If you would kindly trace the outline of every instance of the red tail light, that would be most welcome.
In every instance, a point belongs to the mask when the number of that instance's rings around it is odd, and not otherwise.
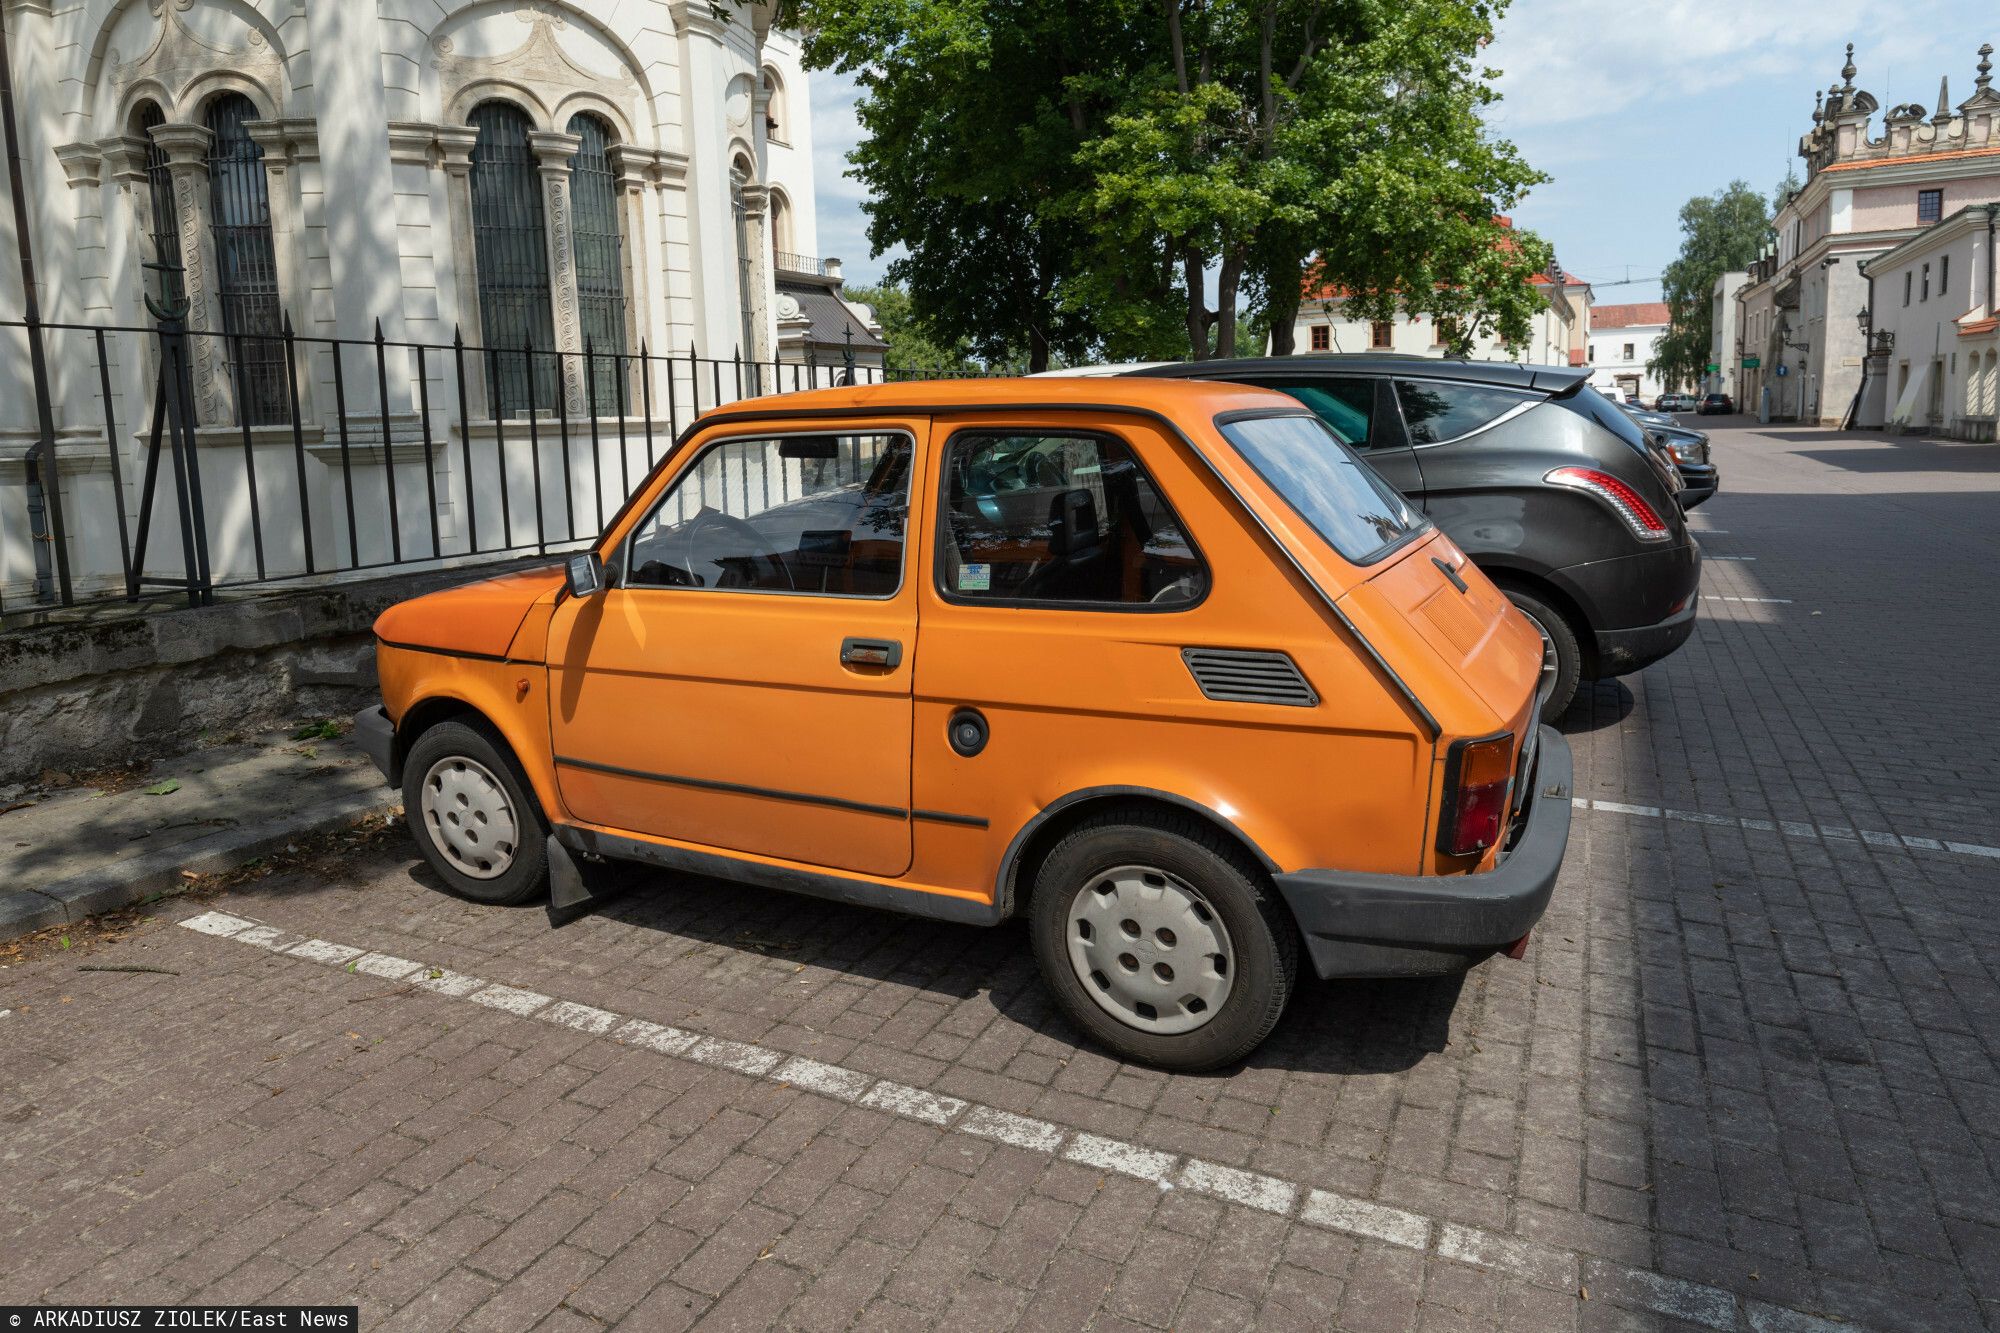
[[[1447,753],[1444,798],[1439,827],[1439,850],[1450,856],[1471,856],[1483,851],[1498,842],[1512,787],[1513,734],[1501,733],[1492,737],[1454,741]]]
[[[1636,536],[1644,540],[1660,540],[1670,536],[1670,530],[1654,509],[1632,488],[1614,476],[1596,469],[1568,466],[1552,470],[1544,476],[1547,482],[1586,491],[1603,500],[1619,513]]]

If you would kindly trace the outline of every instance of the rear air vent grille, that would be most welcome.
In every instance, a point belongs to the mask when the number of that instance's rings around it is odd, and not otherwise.
[[[1280,652],[1198,648],[1183,648],[1182,658],[1205,696],[1212,700],[1313,708],[1319,702],[1316,693],[1288,655]]]

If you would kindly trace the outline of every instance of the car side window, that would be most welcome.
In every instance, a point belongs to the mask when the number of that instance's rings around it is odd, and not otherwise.
[[[1537,395],[1491,386],[1433,381],[1398,380],[1395,387],[1411,443],[1419,445],[1453,441],[1488,425],[1517,408],[1533,401]]]
[[[1129,447],[1116,437],[1092,433],[1018,433],[970,430],[953,436],[944,459],[944,505],[940,517],[938,587],[950,599],[986,603],[1037,603],[1174,609],[1192,605],[1206,595],[1209,571],[1180,522]]]
[[[676,479],[628,541],[624,584],[634,588],[663,587],[864,597],[891,597],[901,585],[913,450],[908,435],[871,433],[773,436],[711,443]]]
[[[1357,451],[1366,451],[1387,440],[1380,440],[1374,426],[1376,383],[1371,379],[1317,377],[1289,382],[1260,380],[1259,384],[1287,394],[1305,405],[1345,443]]]

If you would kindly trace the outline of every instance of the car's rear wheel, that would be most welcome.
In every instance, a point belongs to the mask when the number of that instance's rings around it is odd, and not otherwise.
[[[523,774],[502,741],[482,724],[449,719],[421,733],[404,760],[405,815],[423,857],[451,891],[475,902],[504,905],[526,902],[547,890],[546,823]]]
[[[1294,986],[1297,964],[1297,930],[1262,870],[1217,831],[1193,817],[1130,809],[1088,818],[1057,842],[1036,874],[1029,911],[1035,950],[1045,978],[1068,1016],[1099,1043],[1125,1058],[1170,1070],[1197,1071],[1232,1063],[1256,1047],[1275,1025]]]
[[[1576,634],[1564,616],[1531,594],[1512,588],[1504,590],[1511,603],[1530,620],[1542,638],[1543,656],[1540,688],[1548,691],[1539,720],[1552,724],[1566,711],[1576,692],[1581,675],[1581,653]]]

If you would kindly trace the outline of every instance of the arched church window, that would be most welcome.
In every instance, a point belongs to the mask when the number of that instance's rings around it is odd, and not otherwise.
[[[609,124],[596,115],[581,113],[570,119],[566,130],[581,141],[570,161],[573,247],[581,334],[600,359],[595,363],[593,393],[596,416],[618,412],[617,356],[626,350],[626,298],[617,182],[608,157],[613,137]]]
[[[252,425],[278,424],[290,418],[282,342],[282,316],[267,183],[261,146],[252,139],[246,126],[259,116],[254,104],[243,94],[228,92],[209,101],[205,119],[211,138],[208,166],[210,185],[210,223],[215,255],[222,330],[231,336],[224,348],[233,365],[238,408]]]
[[[774,70],[767,66],[761,70],[762,84],[767,96],[766,121],[767,138],[783,143],[788,140],[788,121],[784,84]]]
[[[482,342],[493,351],[486,359],[493,412],[503,417],[527,412],[531,398],[537,411],[556,406],[553,321],[544,199],[538,164],[528,139],[533,124],[523,110],[507,102],[491,101],[476,106],[468,119],[477,132],[469,175]],[[524,354],[523,347],[534,349],[539,355]]]

